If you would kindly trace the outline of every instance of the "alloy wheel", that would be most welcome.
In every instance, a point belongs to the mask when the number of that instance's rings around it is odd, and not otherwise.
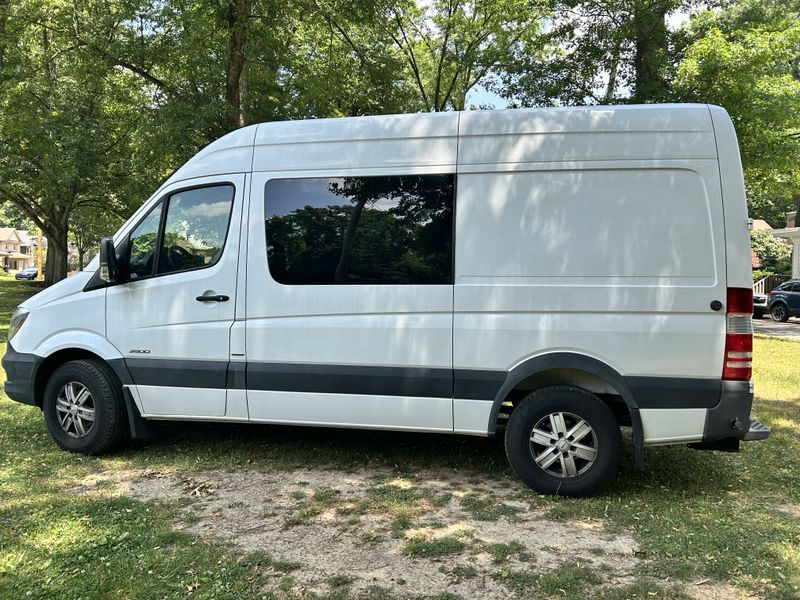
[[[56,399],[56,409],[59,424],[65,433],[74,438],[80,438],[88,435],[94,424],[96,417],[96,409],[93,397],[86,386],[78,382],[74,381],[65,384],[60,390]]]
[[[572,413],[566,412],[555,412],[544,416],[536,423],[531,432],[529,445],[531,454],[536,464],[549,475],[561,478],[575,477],[586,472],[595,463],[598,447],[597,436],[587,421]]]

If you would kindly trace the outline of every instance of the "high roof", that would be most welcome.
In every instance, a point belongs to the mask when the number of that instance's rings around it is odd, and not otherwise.
[[[709,106],[700,104],[662,104],[657,105],[607,106],[473,111],[371,116],[347,118],[273,122],[248,126],[228,134],[203,149],[170,177],[170,182],[197,177],[256,170],[289,170],[309,167],[332,168],[352,163],[342,142],[371,143],[381,160],[393,160],[395,164],[412,164],[423,145],[431,155],[431,145],[440,144],[433,152],[443,157],[443,164],[454,164],[447,139],[459,136],[500,136],[510,134],[532,135],[549,134],[554,135],[601,133],[616,134],[613,139],[625,142],[625,136],[638,139],[637,147],[642,148],[643,135],[664,134],[660,139],[662,148],[679,134],[690,141],[682,153],[653,154],[652,158],[716,158]],[[394,146],[391,152],[383,153],[381,144],[390,141],[417,140],[420,144],[407,143]],[[622,147],[604,147],[601,152],[618,153],[610,158],[626,159]],[[596,160],[596,156],[588,155],[582,159]],[[656,152],[659,144],[650,144]]]

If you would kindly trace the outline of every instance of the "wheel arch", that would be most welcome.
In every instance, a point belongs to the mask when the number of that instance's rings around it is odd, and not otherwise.
[[[146,421],[142,418],[130,392],[125,386],[133,383],[122,356],[104,338],[98,338],[103,341],[99,346],[89,347],[85,344],[64,344],[52,345],[55,349],[40,360],[32,375],[34,400],[39,409],[43,408],[44,393],[48,379],[57,368],[67,362],[75,360],[97,360],[107,365],[114,374],[122,388],[122,396],[128,423],[132,437],[136,439],[146,439],[150,433]]]
[[[637,468],[643,469],[643,430],[638,405],[634,396],[622,375],[609,365],[591,356],[568,352],[554,352],[530,358],[515,366],[506,376],[494,399],[488,425],[488,435],[493,437],[496,433],[504,403],[525,392],[547,385],[558,384],[574,385],[595,393],[603,393],[602,386],[623,400],[631,423]],[[608,404],[608,400],[601,398]]]
[[[771,311],[772,308],[777,305],[781,305],[783,306],[788,310],[789,310],[788,303],[785,299],[781,298],[780,298],[770,303],[768,311]]]

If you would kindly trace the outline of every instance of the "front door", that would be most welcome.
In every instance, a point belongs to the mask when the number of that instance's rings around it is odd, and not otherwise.
[[[177,183],[166,188],[146,214],[117,245],[119,253],[127,257],[127,282],[107,288],[107,338],[125,357],[144,416],[205,418],[224,417],[226,410],[226,378],[230,348],[230,332],[234,319],[240,223],[245,175],[226,175]]]

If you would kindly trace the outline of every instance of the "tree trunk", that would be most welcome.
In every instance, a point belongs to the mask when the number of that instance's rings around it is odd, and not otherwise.
[[[613,103],[614,98],[618,73],[621,47],[621,40],[617,40],[611,58],[609,68],[609,77],[605,94],[604,95],[604,101],[607,103]]]
[[[233,0],[233,8],[228,20],[230,28],[229,54],[226,72],[226,100],[228,107],[228,126],[231,131],[245,125],[246,121],[242,104],[243,78],[246,62],[245,47],[247,39],[247,24],[251,10],[251,0]]]
[[[49,286],[67,277],[67,231],[62,232],[45,232],[48,243],[47,252],[44,271],[45,285]]]
[[[352,211],[342,238],[342,248],[334,277],[334,284],[344,283],[349,269],[350,261],[350,256],[355,230],[367,200],[367,197],[359,199]]]
[[[640,2],[636,3],[634,14],[635,48],[634,65],[635,75],[633,101],[641,103],[665,100],[668,92],[668,86],[665,80],[663,71],[666,63],[668,39],[668,33],[666,23],[666,16],[669,7],[666,2]]]

